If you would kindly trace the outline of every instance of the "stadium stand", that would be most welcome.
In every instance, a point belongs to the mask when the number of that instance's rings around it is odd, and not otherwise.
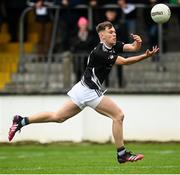
[[[150,59],[142,62],[144,63],[138,63],[134,65],[126,66],[123,67],[124,71],[124,76],[125,86],[121,88],[117,88],[117,76],[114,76],[116,69],[113,70],[110,76],[111,84],[109,88],[111,92],[126,93],[175,93],[179,92],[180,83],[180,79],[178,75],[180,72],[180,62],[179,64],[180,53],[168,53],[163,56],[164,61],[163,64],[168,67],[166,71],[157,68],[161,68],[162,67]],[[6,81],[8,84],[5,89],[10,92],[19,93],[54,93],[65,92],[74,82],[74,74],[72,71],[72,66],[71,57],[69,57],[69,61],[65,61],[66,59],[61,55],[56,55],[52,64],[49,70],[49,76],[48,80],[50,83],[48,87],[44,88],[44,83],[46,78],[46,74],[47,62],[37,62],[36,58],[31,55],[28,60],[25,64],[26,72],[24,73],[13,73],[11,83],[7,76]],[[71,74],[68,73],[71,72]]]
[[[180,62],[179,64],[180,53],[167,53],[161,58],[164,60],[163,63],[167,68],[166,69],[168,70],[164,71],[159,69],[161,65],[158,65],[150,60],[146,60],[142,63],[138,63],[135,65],[128,66],[124,68],[125,74],[125,78],[127,81],[127,86],[130,90],[128,91],[132,92],[136,92],[149,93],[147,92],[153,93],[151,92],[158,93],[168,93],[168,92],[172,93],[179,92],[180,83],[180,79],[178,75],[180,72]]]

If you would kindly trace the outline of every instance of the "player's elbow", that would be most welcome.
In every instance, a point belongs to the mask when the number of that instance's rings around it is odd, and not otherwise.
[[[142,46],[135,46],[132,48],[132,52],[136,52],[140,51],[141,47]]]
[[[141,45],[137,47],[136,48],[136,52],[140,51],[141,47]]]
[[[136,42],[132,44],[132,49],[134,52],[138,52],[141,48],[141,44],[142,45],[139,41],[138,43]]]
[[[117,65],[124,65],[128,64],[128,60],[122,57],[121,57],[117,59],[116,62]]]

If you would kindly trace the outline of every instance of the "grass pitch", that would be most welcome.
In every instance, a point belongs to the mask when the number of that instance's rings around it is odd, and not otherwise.
[[[126,147],[134,152],[144,154],[145,158],[139,162],[122,164],[117,163],[116,158],[116,153],[115,148],[113,144],[95,144],[85,143],[73,144],[69,143],[49,144],[37,144],[34,143],[30,144],[0,144],[0,173],[3,174],[71,174],[136,174],[180,174],[180,143],[130,143],[126,144]]]

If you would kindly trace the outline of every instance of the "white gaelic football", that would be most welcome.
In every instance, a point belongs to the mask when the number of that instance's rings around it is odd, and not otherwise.
[[[164,23],[168,21],[171,15],[171,13],[170,9],[167,5],[163,4],[156,4],[156,6],[155,4],[151,10],[151,17],[153,20],[155,22],[160,24]]]

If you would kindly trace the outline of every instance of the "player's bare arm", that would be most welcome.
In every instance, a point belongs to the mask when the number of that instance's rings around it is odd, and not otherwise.
[[[142,41],[141,37],[138,35],[131,34],[131,36],[134,41],[133,43],[129,44],[125,44],[123,48],[123,51],[128,52],[136,52],[140,50],[141,49]]]
[[[156,54],[159,50],[160,49],[156,46],[155,45],[152,49],[152,50],[147,49],[145,53],[140,55],[130,57],[126,58],[122,57],[123,56],[118,56],[116,61],[115,64],[120,65],[127,65],[135,63],[143,60],[149,57],[151,57]]]

